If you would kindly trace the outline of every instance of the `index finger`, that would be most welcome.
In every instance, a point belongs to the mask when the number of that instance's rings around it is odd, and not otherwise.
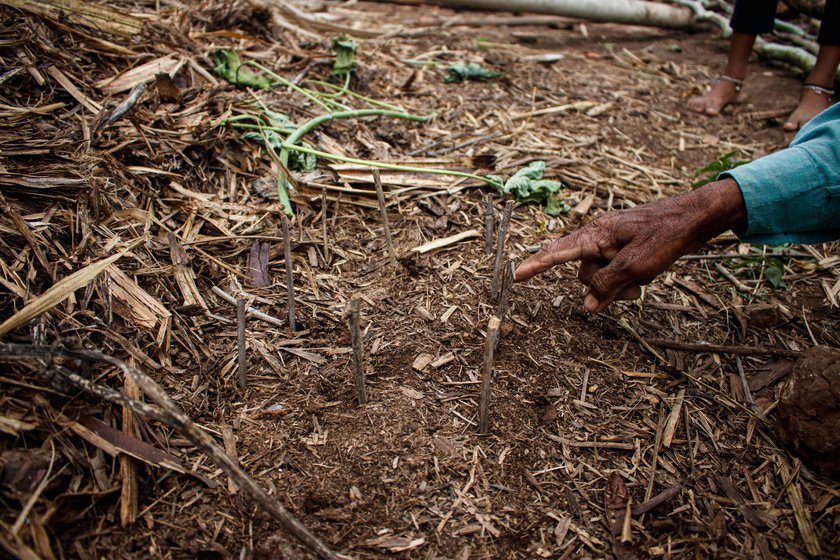
[[[538,252],[527,259],[516,268],[515,275],[515,282],[524,281],[559,264],[582,259],[583,250],[577,231],[567,236],[555,240],[541,248]]]

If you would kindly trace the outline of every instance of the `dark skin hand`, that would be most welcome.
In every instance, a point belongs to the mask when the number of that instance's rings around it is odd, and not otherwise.
[[[740,190],[733,179],[725,179],[707,185],[689,193],[638,206],[631,209],[607,213],[567,236],[554,240],[521,264],[516,271],[516,281],[526,280],[559,264],[574,261],[581,262],[577,278],[588,288],[584,301],[585,308],[594,313],[603,312],[614,300],[632,300],[641,296],[641,286],[648,284],[681,256],[695,250],[720,233],[746,225],[746,211]]]

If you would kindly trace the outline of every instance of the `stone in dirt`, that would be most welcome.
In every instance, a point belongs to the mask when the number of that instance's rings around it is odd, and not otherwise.
[[[840,476],[840,350],[826,347],[816,347],[802,354],[796,363],[790,376],[783,386],[775,419],[775,429],[781,440],[789,449],[822,474],[835,477]]]

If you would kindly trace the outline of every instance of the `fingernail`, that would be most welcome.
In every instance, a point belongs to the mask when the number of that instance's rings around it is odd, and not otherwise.
[[[584,307],[589,311],[593,313],[597,310],[599,303],[597,299],[591,294],[587,294],[584,300]]]

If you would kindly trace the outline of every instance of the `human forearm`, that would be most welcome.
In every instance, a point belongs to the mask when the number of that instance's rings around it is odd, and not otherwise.
[[[701,244],[726,231],[742,228],[746,224],[747,215],[743,197],[737,182],[730,178],[724,179],[710,183],[690,193],[683,195],[686,208],[686,222],[695,241]]]

